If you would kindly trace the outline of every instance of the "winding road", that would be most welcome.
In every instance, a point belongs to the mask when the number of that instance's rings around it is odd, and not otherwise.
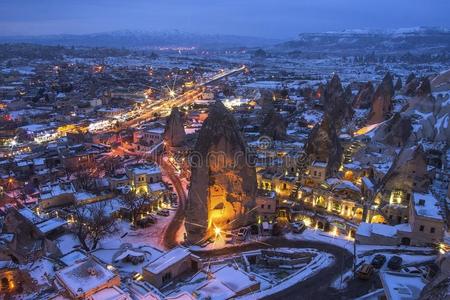
[[[165,230],[163,239],[165,248],[170,249],[178,246],[176,235],[183,223],[185,207],[187,199],[187,196],[184,190],[179,177],[175,173],[173,167],[167,162],[163,159],[160,159],[160,167],[164,170],[171,181],[172,182],[178,196],[178,208],[176,211],[175,215]]]

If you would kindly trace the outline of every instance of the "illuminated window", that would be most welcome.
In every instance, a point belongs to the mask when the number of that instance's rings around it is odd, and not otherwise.
[[[398,191],[392,191],[391,193],[390,200],[390,204],[398,204],[402,203],[403,195],[403,191]]]

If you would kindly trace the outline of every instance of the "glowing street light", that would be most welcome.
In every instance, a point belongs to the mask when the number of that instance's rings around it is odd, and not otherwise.
[[[213,226],[214,224],[214,228],[213,230],[215,235],[215,239],[216,239],[220,236],[222,231],[220,227],[217,227],[214,223]]]
[[[174,98],[176,94],[174,90],[170,90],[169,92],[169,96],[172,98]]]
[[[215,227],[214,230],[215,235],[218,236],[221,234],[221,229],[217,227]]]

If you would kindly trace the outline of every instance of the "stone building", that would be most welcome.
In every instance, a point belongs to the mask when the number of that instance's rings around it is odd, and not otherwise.
[[[199,258],[191,253],[187,248],[177,247],[167,252],[163,255],[151,262],[143,268],[143,276],[144,280],[159,288],[169,283],[181,275],[191,272],[196,272],[200,269],[201,265]]]
[[[413,193],[409,207],[407,221],[408,222],[396,225],[376,224],[361,223],[356,234],[356,241],[362,244],[385,245],[407,245],[422,246],[435,245],[441,242],[444,236],[445,230],[445,223],[439,202],[432,194],[428,193]]]
[[[285,199],[289,198],[295,186],[295,177],[286,175],[280,172],[274,171],[271,169],[267,169],[261,170],[257,173],[257,184],[259,189],[267,191],[274,191],[279,199]]]
[[[87,260],[79,262],[60,270],[55,273],[57,282],[65,289],[70,298],[75,299],[88,299],[96,293],[106,288],[111,288],[120,285],[120,276],[107,269],[92,258],[85,259]]]
[[[126,172],[127,178],[128,176],[129,183],[132,188],[137,194],[148,193],[149,191],[149,184],[160,182],[162,178],[160,167],[156,165],[142,164],[135,164],[137,165],[128,166]]]
[[[256,203],[257,219],[259,223],[266,221],[274,221],[277,213],[277,200],[276,193],[273,191],[258,190],[256,199]]]

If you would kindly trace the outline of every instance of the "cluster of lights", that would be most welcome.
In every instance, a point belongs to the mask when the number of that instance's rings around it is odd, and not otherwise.
[[[34,141],[39,144],[46,142],[52,141],[58,138],[59,136],[59,134],[57,133],[44,133],[46,134],[39,135],[34,138]]]

